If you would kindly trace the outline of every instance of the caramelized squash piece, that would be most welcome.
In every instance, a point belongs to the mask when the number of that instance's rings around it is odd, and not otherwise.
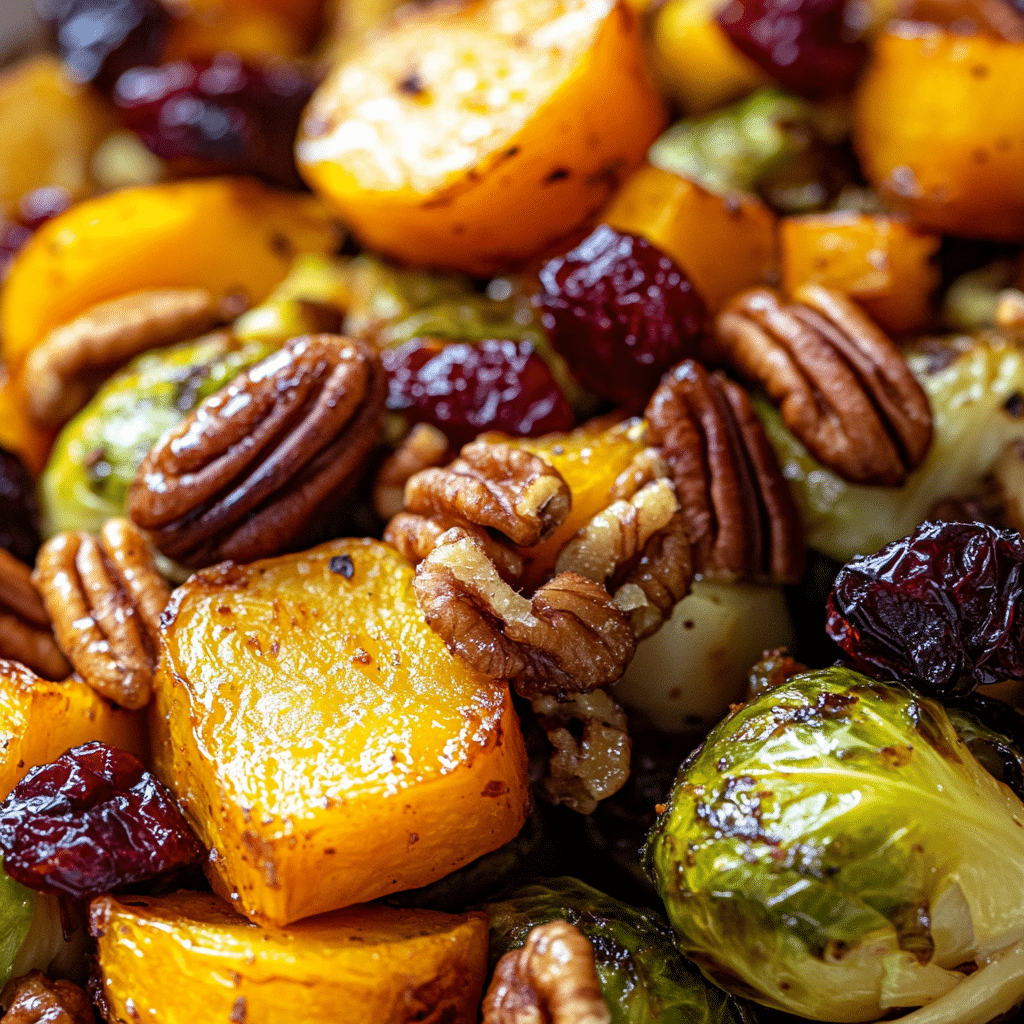
[[[427,626],[412,589],[413,569],[394,549],[373,540],[346,540],[244,566],[229,563],[199,572],[175,592],[163,620],[154,727],[157,771],[172,789],[201,840],[212,849],[210,874],[213,887],[252,919],[279,924],[428,883],[512,839],[524,823],[529,799],[523,741],[506,684],[483,677],[449,654],[440,638]]]
[[[204,287],[219,295],[239,294],[251,304],[261,302],[285,276],[298,252],[332,252],[338,243],[336,224],[322,203],[310,196],[276,191],[246,178],[209,178],[127,189],[80,203],[42,226],[15,259],[0,297],[0,350],[6,363],[16,372],[28,351],[49,332],[99,302],[142,289],[162,287]]]
[[[44,680],[18,663],[0,659],[0,799],[5,798],[31,767],[51,762],[72,747],[95,740],[129,751],[142,760],[146,760],[145,718],[139,714],[116,708],[76,676],[58,683]]]
[[[854,142],[866,177],[883,195],[907,210],[918,225],[942,233],[1011,241],[1024,241],[1024,138],[1021,133],[1021,92],[1024,81],[1024,42],[1008,42],[982,35],[965,36],[934,25],[894,21],[875,39],[872,64],[861,81],[855,97]]]
[[[941,240],[938,235],[915,228],[905,217],[851,213],[829,213],[782,218],[780,222],[780,246],[783,287],[790,296],[800,285],[811,282],[839,291],[856,300],[883,329],[892,334],[909,334],[925,330],[933,320],[932,299],[938,286],[940,273],[937,258]]]
[[[413,1020],[431,1024],[474,1024],[486,970],[488,925],[483,913],[452,915],[426,910],[361,905],[283,928],[258,928],[233,911],[231,907],[212,894],[181,892],[166,897],[102,896],[90,904],[90,928],[97,940],[104,995],[113,1021],[159,1020],[165,1024],[193,1024],[198,1021],[255,1024],[401,1024]]]
[[[767,282],[776,266],[776,217],[764,203],[752,196],[738,194],[718,195],[677,174],[645,164],[623,184],[602,216],[616,230],[641,235],[672,258],[688,277],[713,314],[736,292]]]
[[[370,40],[328,77],[307,108],[296,151],[300,169],[313,188],[331,200],[366,247],[415,264],[448,267],[488,275],[542,252],[573,231],[606,202],[620,177],[638,164],[666,121],[662,103],[646,71],[638,17],[624,4],[609,0],[476,0],[461,7],[443,5],[425,9]]]

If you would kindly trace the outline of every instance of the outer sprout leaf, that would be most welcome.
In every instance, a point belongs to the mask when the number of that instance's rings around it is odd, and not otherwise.
[[[18,883],[0,868],[0,988],[10,978],[15,961],[22,946],[30,931],[35,910],[37,897],[33,891]]]

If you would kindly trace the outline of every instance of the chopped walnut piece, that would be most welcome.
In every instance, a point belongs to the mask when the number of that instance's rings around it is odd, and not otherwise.
[[[50,620],[41,598],[32,580],[31,570],[7,551],[0,549],[0,658],[20,662],[42,677],[51,680],[61,680],[71,674],[72,669],[57,645],[52,632]]]
[[[609,501],[629,500],[642,488],[649,483],[661,479],[670,477],[670,468],[659,450],[651,446],[642,450],[616,479],[609,493]]]
[[[449,649],[479,671],[494,678],[511,678],[523,695],[580,693],[619,679],[634,654],[635,638],[625,615],[615,607],[605,588],[573,573],[562,573],[538,589],[530,601],[504,582],[478,542],[457,529],[442,535],[432,553],[418,565],[414,588],[429,625],[442,637]]]
[[[510,445],[496,442],[476,441],[463,447],[458,458],[444,468],[427,469],[412,476],[406,485],[405,502],[407,510],[425,515],[448,515],[482,527],[496,529],[520,546],[533,546],[548,538],[566,518],[571,504],[569,488],[559,473],[536,455]]]
[[[442,431],[428,423],[417,423],[395,450],[382,464],[376,475],[373,490],[373,501],[376,512],[382,519],[388,520],[405,509],[404,495],[406,484],[411,476],[425,469],[443,465],[449,458],[449,440]]]
[[[169,288],[138,291],[95,305],[68,323],[50,332],[28,355],[23,378],[28,385],[25,389],[30,416],[44,426],[59,426],[84,407],[105,377],[136,355],[148,350],[196,337],[241,311],[218,299],[203,288]]]
[[[143,708],[149,702],[157,659],[159,619],[170,597],[168,586],[155,568],[152,553],[138,529],[126,519],[113,519],[104,524],[99,540],[80,532],[65,533],[49,540],[40,551],[34,578],[53,622],[58,642],[82,678],[99,693],[127,709]]]
[[[667,460],[693,548],[693,573],[710,579],[794,582],[802,577],[805,551],[802,528],[790,489],[745,390],[720,374],[712,374],[690,359],[667,373],[648,404],[645,415],[650,424],[652,439]]]
[[[897,486],[922,462],[931,441],[932,423],[928,399],[899,350],[854,303],[841,294],[812,283],[796,289],[796,302],[786,305],[777,293],[768,288],[754,288],[734,298],[716,320],[715,330],[705,344],[705,356],[733,368],[740,376],[763,387],[780,410],[787,427],[819,461],[853,483]]]
[[[299,540],[326,502],[355,488],[376,443],[384,406],[386,383],[378,355],[366,345],[331,334],[296,337],[206,400],[180,424],[163,435],[143,461],[129,490],[128,505],[132,519],[149,532],[156,546],[169,557],[193,566],[208,565],[221,560],[249,561],[277,553]]]
[[[562,919],[535,926],[530,932],[523,947],[509,952],[500,958],[482,1005],[482,1024],[611,1024],[611,1013],[602,995],[592,944],[577,928]]]
[[[10,980],[0,994],[0,1003],[9,1007],[2,1019],[5,1024],[94,1024],[96,1020],[91,1001],[85,991],[73,983],[63,980],[53,981],[40,971],[35,970],[24,976]]]
[[[545,797],[553,803],[566,805],[580,813],[591,813],[600,801],[618,791],[629,780],[631,745],[626,715],[605,690],[598,689],[563,700],[546,695],[531,698],[532,707],[554,750],[549,762],[549,773],[541,785]],[[569,728],[570,723],[582,723],[582,734],[578,740],[576,731]]]
[[[430,518],[413,513],[401,512],[390,520],[383,534],[384,541],[392,545],[414,564],[418,564],[434,550],[440,538],[452,529],[457,529],[474,538],[482,546],[484,553],[495,565],[502,578],[507,581],[517,580],[521,575],[523,567],[522,559],[516,552],[495,540],[483,529],[448,516],[436,515]]]

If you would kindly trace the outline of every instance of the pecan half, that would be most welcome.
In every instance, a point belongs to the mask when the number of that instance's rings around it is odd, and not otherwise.
[[[72,321],[50,332],[28,355],[23,378],[29,412],[34,420],[45,426],[59,426],[84,407],[106,376],[141,352],[198,336],[242,310],[201,288],[175,288],[138,291],[91,307]]]
[[[633,656],[636,641],[625,615],[617,609],[603,587],[573,573],[562,573],[538,589],[531,601],[511,589],[475,540],[456,529],[441,537],[433,552],[418,565],[414,587],[428,623],[441,636],[450,650],[477,670],[493,678],[511,678],[522,695],[583,693],[618,679]]]
[[[139,530],[126,519],[113,519],[104,524],[99,540],[81,532],[60,534],[43,545],[38,558],[34,577],[52,621],[58,641],[81,677],[100,694],[128,709],[142,708],[149,702],[157,659],[159,619],[170,597],[168,586],[156,570],[150,550]]]
[[[128,492],[128,509],[133,520],[149,532],[156,546],[169,557],[195,567],[226,559],[249,561],[277,553],[296,541],[327,501],[354,488],[377,441],[387,387],[377,354],[365,344],[329,334],[297,337],[202,403],[189,417],[162,437],[145,458]]]
[[[792,495],[767,437],[744,389],[719,373],[711,374],[696,362],[688,359],[666,374],[644,412],[651,429],[651,441],[659,446],[669,466],[692,547],[693,572],[705,578],[781,582],[795,582],[802,577],[805,554],[802,529]]]
[[[571,506],[569,488],[560,474],[536,455],[501,442],[475,441],[463,447],[458,458],[444,468],[427,469],[412,476],[406,485],[405,502],[407,510],[425,515],[448,515],[479,526],[496,529],[520,546],[533,546],[548,538],[566,518]]]
[[[854,303],[838,293],[810,283],[795,290],[796,302],[785,305],[777,293],[767,288],[752,289],[734,298],[716,320],[714,333],[705,341],[705,355],[734,369],[740,376],[763,387],[780,410],[786,425],[819,461],[853,483],[897,486],[921,463],[931,441],[932,423],[928,399],[899,350]]]
[[[556,920],[535,927],[530,931],[523,947],[505,954],[499,959],[482,1005],[482,1024],[610,1024],[612,1017],[602,994],[592,944],[578,929],[564,920]]]
[[[436,515],[430,518],[413,513],[401,512],[391,519],[385,529],[383,536],[384,541],[392,545],[415,565],[428,556],[438,544],[440,538],[453,529],[463,531],[465,535],[473,537],[481,546],[486,557],[494,563],[497,570],[503,579],[511,581],[521,577],[523,566],[522,558],[514,551],[495,540],[483,529],[448,516]]]
[[[8,1008],[2,1020],[7,1024],[94,1024],[96,1020],[91,1001],[84,990],[71,982],[63,980],[54,981],[38,970],[33,970],[29,974],[9,981],[0,995],[0,1002]]]
[[[564,700],[545,695],[532,698],[532,707],[554,750],[548,764],[548,774],[542,781],[542,792],[549,802],[565,805],[581,813],[591,813],[602,800],[618,791],[628,781],[630,770],[631,742],[625,713],[605,690],[599,689]]]
[[[382,464],[376,476],[373,489],[373,501],[376,512],[382,519],[388,520],[405,509],[404,499],[405,487],[410,477],[424,469],[440,466],[449,460],[450,444],[445,434],[431,424],[421,423],[415,425],[398,447]]]
[[[32,579],[31,569],[6,551],[0,548],[0,658],[20,662],[42,677],[51,680],[61,680],[71,674],[72,669],[55,642],[47,612]]]

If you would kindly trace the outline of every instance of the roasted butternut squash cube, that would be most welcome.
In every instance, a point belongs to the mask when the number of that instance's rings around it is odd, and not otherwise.
[[[116,708],[76,676],[60,682],[45,681],[19,663],[0,659],[0,799],[5,798],[30,768],[53,761],[72,747],[94,740],[128,751],[146,761],[145,717],[139,714]]]
[[[163,897],[100,897],[90,904],[90,928],[97,941],[103,991],[112,1023],[154,1019],[166,1024],[245,1022],[249,1024],[401,1024],[413,1020],[433,1024],[474,1024],[486,970],[488,925],[483,913],[453,915],[426,910],[361,905],[282,928],[262,928],[247,921],[216,896],[206,893],[181,892]]]
[[[275,191],[249,178],[208,178],[127,189],[82,202],[42,226],[15,259],[0,297],[0,351],[13,372],[17,370],[28,352],[46,334],[97,303],[138,290],[159,287],[204,287],[219,295],[239,294],[251,303],[261,302],[288,272],[296,253],[334,251],[339,239],[333,216],[315,197]]]
[[[451,655],[425,621],[412,588],[413,568],[394,549],[373,540],[346,540],[244,566],[229,563],[199,572],[175,592],[163,620],[154,722],[157,771],[174,792],[201,840],[210,848],[213,887],[251,918],[278,925],[430,882],[512,839],[525,821],[528,799],[524,745],[506,684],[477,674]]]
[[[925,330],[933,320],[932,300],[941,276],[937,260],[941,237],[914,227],[904,216],[831,213],[788,217],[780,220],[780,251],[784,289],[790,294],[803,283],[816,283],[841,292],[856,300],[884,330],[894,334],[909,334]]]
[[[737,291],[768,282],[776,266],[776,218],[770,209],[756,197],[740,194],[718,195],[677,174],[648,164],[640,168],[624,183],[602,215],[604,220],[617,230],[642,236],[672,258],[688,277],[712,313],[717,310]]]
[[[854,142],[866,178],[886,197],[908,211],[918,225],[942,233],[1011,241],[1024,241],[1024,139],[1021,135],[1021,92],[1024,81],[1024,42],[1009,42],[983,35],[967,36],[933,25],[893,21],[875,40],[872,61],[855,95]]]
[[[469,4],[427,7],[366,42],[328,76],[307,108],[296,149],[300,170],[312,187],[330,200],[367,247],[414,264],[449,267],[477,274],[493,274],[550,248],[603,206],[623,174],[637,166],[665,123],[664,107],[647,73],[638,18],[628,6],[615,0],[477,0]]]

